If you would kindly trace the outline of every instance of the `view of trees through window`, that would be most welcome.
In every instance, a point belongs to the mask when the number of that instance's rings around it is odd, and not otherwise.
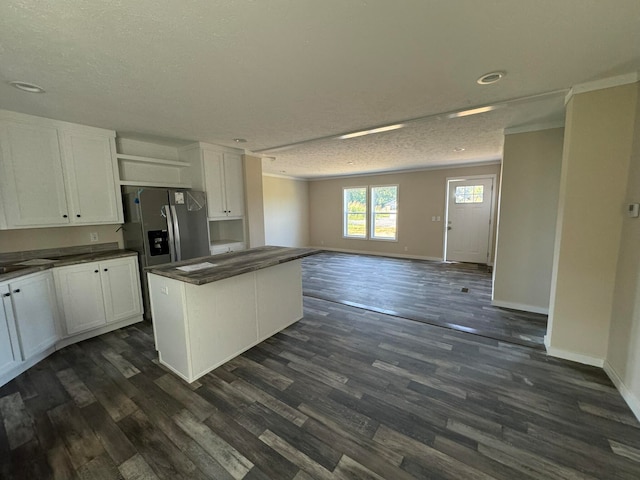
[[[368,187],[344,188],[344,237],[392,240],[397,239],[397,213],[398,185],[393,186],[380,186],[370,187],[370,193]],[[370,221],[370,232],[368,232],[368,217]],[[371,212],[370,218],[368,212]]]
[[[344,210],[345,214],[344,221],[344,236],[349,237],[366,238],[367,202],[367,187],[361,187],[357,188],[344,188]]]

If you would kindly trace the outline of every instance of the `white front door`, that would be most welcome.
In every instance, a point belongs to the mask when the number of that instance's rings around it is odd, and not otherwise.
[[[448,204],[445,260],[478,263],[487,263],[489,259],[489,246],[493,193],[493,177],[451,180],[448,184]]]

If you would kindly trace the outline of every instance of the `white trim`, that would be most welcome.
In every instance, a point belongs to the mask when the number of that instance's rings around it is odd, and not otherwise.
[[[315,246],[309,247],[320,250],[332,251],[342,253],[360,254],[367,255],[395,258],[410,259],[432,261],[438,262],[442,262],[443,258],[415,255],[402,254],[393,252],[389,253],[381,252],[376,252],[361,250],[345,249],[339,248],[327,247],[323,245]]]
[[[27,123],[31,125],[46,126],[55,128],[66,131],[72,131],[111,137],[116,138],[116,131],[102,128],[63,121],[50,118],[37,116],[6,110],[0,109],[0,120],[14,122]]]
[[[364,173],[360,173],[348,175],[344,175],[328,176],[307,178],[306,181],[320,181],[340,179],[345,179],[357,177],[368,177],[384,175],[392,175],[437,170],[458,169],[494,165],[500,165],[502,162],[502,158],[495,158],[487,160],[461,164],[444,164],[428,167],[399,170],[384,171]]]
[[[94,328],[88,331],[66,337],[57,341],[54,349],[59,350],[69,345],[74,344],[87,339],[107,333],[117,329],[123,328],[139,322],[143,321],[143,316],[142,314],[116,322],[106,324],[98,328]]]
[[[611,380],[637,419],[640,420],[640,399],[631,391],[627,388],[623,381],[609,362],[605,360],[603,367],[605,372]]]
[[[518,303],[513,302],[509,302],[497,300],[492,300],[491,303],[494,306],[511,309],[535,313],[549,315],[549,309],[547,308],[540,307]]]
[[[534,124],[510,127],[504,129],[504,135],[509,135],[522,133],[526,133],[546,130],[558,128],[564,128],[565,124],[564,118],[563,120],[559,120],[551,122]]]
[[[549,345],[547,340],[547,336],[545,336],[545,345],[547,349],[547,354],[550,356],[572,361],[588,365],[602,368],[604,364],[604,360],[600,358],[593,357],[565,350],[556,348]]]
[[[565,97],[565,106],[574,95],[592,91],[615,87],[633,83],[640,81],[640,72],[633,72],[625,74],[575,85],[571,87],[571,88]]]
[[[15,367],[9,370],[0,376],[0,387],[12,380],[55,352],[55,346],[52,345],[33,355],[27,360],[21,363]]]
[[[490,210],[490,222],[488,246],[488,252],[486,264],[489,265],[491,258],[491,248],[493,244],[494,229],[497,233],[496,223],[497,197],[498,191],[497,178],[497,174],[481,174],[479,175],[465,175],[453,177],[446,177],[445,182],[445,210],[443,226],[443,259],[447,261],[447,232],[449,208],[450,183],[454,181],[461,181],[490,178],[492,181],[491,203]]]
[[[270,173],[263,172],[262,174],[263,178],[265,176],[269,177],[280,178],[298,181],[305,181],[305,182],[309,181],[308,179],[301,177],[297,177],[280,174]]]

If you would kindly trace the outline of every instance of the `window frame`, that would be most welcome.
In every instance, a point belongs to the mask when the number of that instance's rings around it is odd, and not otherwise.
[[[362,240],[369,240],[387,242],[399,242],[399,203],[399,184],[381,184],[379,185],[355,185],[342,187],[342,236],[345,239]],[[377,237],[373,235],[373,231],[375,223],[374,217],[376,213],[372,204],[372,189],[377,188],[383,188],[386,187],[396,187],[396,207],[394,213],[396,217],[395,224],[395,238],[389,238]],[[366,201],[364,214],[365,218],[365,231],[364,236],[348,235],[347,231],[348,225],[348,213],[346,202],[346,191],[364,188]]]
[[[369,222],[369,190],[368,186],[351,186],[342,188],[342,221],[343,225],[342,232],[343,238],[348,239],[368,240]],[[357,235],[348,235],[348,214],[351,213],[347,210],[346,199],[346,194],[347,190],[355,190],[358,189],[365,189],[365,210],[363,214],[365,224],[363,236]]]
[[[369,185],[369,193],[368,197],[370,214],[369,212],[370,219],[368,231],[370,240],[389,242],[398,242],[398,225],[399,203],[399,184],[386,184],[382,185]],[[378,188],[386,188],[389,187],[396,187],[396,207],[394,213],[396,217],[395,224],[395,237],[393,238],[376,237],[374,234],[375,224],[374,218],[376,213],[373,203],[373,189]]]

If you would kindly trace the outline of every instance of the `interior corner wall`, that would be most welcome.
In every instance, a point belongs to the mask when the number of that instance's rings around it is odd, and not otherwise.
[[[545,130],[515,134],[505,136],[502,167],[496,255],[494,270],[493,305],[540,313],[548,313],[559,192],[564,128],[554,128]]]
[[[247,155],[243,155],[245,201],[245,205],[247,221],[247,231],[248,237],[247,248],[253,248],[265,245],[265,221],[264,216],[263,193],[262,158]]]
[[[477,175],[496,175],[498,185],[501,165],[497,164],[405,172],[315,180],[309,182],[310,228],[310,241],[312,246],[342,251],[436,260],[442,260],[443,256],[446,191],[446,177],[453,177]],[[343,187],[369,186],[370,185],[398,185],[398,242],[346,238],[343,237]],[[441,221],[431,221],[432,216],[440,216]],[[494,249],[492,244],[490,248],[492,262]],[[495,243],[495,230],[492,236]]]
[[[640,218],[623,217],[622,232],[617,266],[609,344],[605,368],[620,390],[623,396],[636,415],[640,420],[640,222]],[[625,204],[640,203],[640,93],[636,111],[636,126],[625,200]]]
[[[554,253],[549,322],[545,341],[549,354],[595,365],[602,366],[607,353],[612,314],[616,273],[625,209],[627,183],[633,140],[638,89],[637,83],[573,95],[567,106],[558,216]]]
[[[264,175],[263,180],[265,237],[266,244],[291,247],[309,247],[309,186],[306,180],[270,176]]]

